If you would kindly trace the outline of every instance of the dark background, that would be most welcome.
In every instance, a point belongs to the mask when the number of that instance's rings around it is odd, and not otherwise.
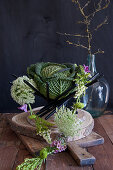
[[[84,26],[76,23],[81,19],[81,17],[78,10],[74,6],[71,0],[0,0],[0,112],[10,112],[15,111],[18,105],[13,101],[10,95],[10,86],[9,81],[13,81],[12,73],[17,74],[15,75],[20,76],[26,73],[27,66],[34,63],[43,61],[58,62],[60,63],[65,62],[84,64],[87,60],[87,51],[81,48],[78,48],[65,44],[66,37],[60,36],[55,32],[79,33],[84,31]],[[92,46],[94,50],[99,48],[104,49],[105,53],[96,56],[96,65],[99,72],[104,74],[110,86],[110,94],[109,107],[113,107],[113,63],[113,24],[113,1],[111,1],[109,8],[101,12],[97,15],[92,23],[92,28],[95,27],[95,24],[98,24],[103,21],[105,16],[109,16],[109,24],[105,26],[96,33],[94,38]],[[35,106],[39,106],[45,104],[44,100],[38,97]],[[73,40],[77,43],[77,38]]]

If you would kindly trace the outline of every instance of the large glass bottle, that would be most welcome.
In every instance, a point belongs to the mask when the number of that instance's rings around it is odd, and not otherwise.
[[[109,98],[109,86],[106,80],[104,79],[106,78],[100,78],[98,82],[87,88],[85,96],[83,96],[83,102],[85,106],[85,108],[84,109],[91,113],[92,116],[95,117],[99,117],[105,110],[106,109]],[[92,76],[96,74],[97,73],[96,69],[95,60],[95,55],[89,55],[88,58],[88,64],[90,72]]]

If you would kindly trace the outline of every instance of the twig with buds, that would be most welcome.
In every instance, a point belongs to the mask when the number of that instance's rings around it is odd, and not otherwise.
[[[78,8],[83,18],[83,20],[78,22],[80,24],[85,24],[86,26],[86,35],[79,34],[75,34],[61,33],[57,32],[58,34],[66,36],[70,36],[79,38],[78,43],[75,43],[68,40],[66,40],[67,43],[74,46],[79,47],[81,47],[87,49],[89,54],[92,55],[92,50],[91,44],[93,35],[93,32],[96,31],[103,26],[103,25],[108,24],[108,17],[105,18],[103,22],[98,25],[92,30],[90,30],[90,28],[91,22],[94,17],[96,13],[100,12],[100,11],[105,9],[109,6],[110,2],[110,0],[99,0],[99,1],[96,5],[94,2],[94,11],[89,14],[86,14],[85,11],[86,7],[87,7],[91,4],[91,0],[89,0],[84,4],[86,5],[82,6],[81,5],[79,0],[72,0],[73,3],[75,3],[75,5],[78,5]],[[86,38],[87,40],[87,44],[86,46],[80,43],[80,39],[82,38]],[[104,51],[99,49],[98,50],[98,51],[94,53],[93,54],[104,53]]]

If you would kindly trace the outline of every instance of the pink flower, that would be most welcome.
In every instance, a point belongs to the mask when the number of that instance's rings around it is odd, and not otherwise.
[[[55,153],[61,152],[65,150],[67,148],[66,144],[61,142],[61,141],[56,140],[52,142],[51,147],[55,147],[56,148],[54,152]]]
[[[89,71],[90,73],[89,67],[84,64],[83,67],[84,67],[84,71],[88,73]]]
[[[25,104],[20,107],[17,108],[21,110],[22,110],[26,112],[27,112],[27,104]]]

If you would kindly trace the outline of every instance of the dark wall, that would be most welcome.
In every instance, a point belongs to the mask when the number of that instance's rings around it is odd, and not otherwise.
[[[81,18],[79,11],[75,8],[70,0],[26,0],[0,0],[0,112],[7,112],[16,110],[17,105],[10,96],[10,86],[9,81],[13,80],[12,74],[14,73],[18,76],[26,74],[26,70],[29,65],[33,63],[44,61],[57,62],[61,63],[64,62],[69,62],[82,64],[86,63],[87,57],[87,51],[83,49],[70,46],[65,43],[66,37],[60,36],[55,32],[63,32],[72,33],[83,32],[85,26],[77,24],[77,23]],[[109,25],[105,25],[102,29],[96,32],[92,46],[94,50],[100,48],[104,49],[105,53],[104,55],[100,54],[96,56],[96,60],[97,70],[105,75],[105,79],[106,78],[110,85],[110,97],[109,106],[113,106],[113,70],[112,65],[113,59],[113,55],[112,51],[113,47],[113,1],[111,1],[110,7],[103,12],[95,16],[95,19],[92,23],[92,27],[104,20],[106,14],[109,18]],[[45,101],[39,98],[38,98],[35,106],[44,105]],[[74,41],[78,41],[75,38]]]

